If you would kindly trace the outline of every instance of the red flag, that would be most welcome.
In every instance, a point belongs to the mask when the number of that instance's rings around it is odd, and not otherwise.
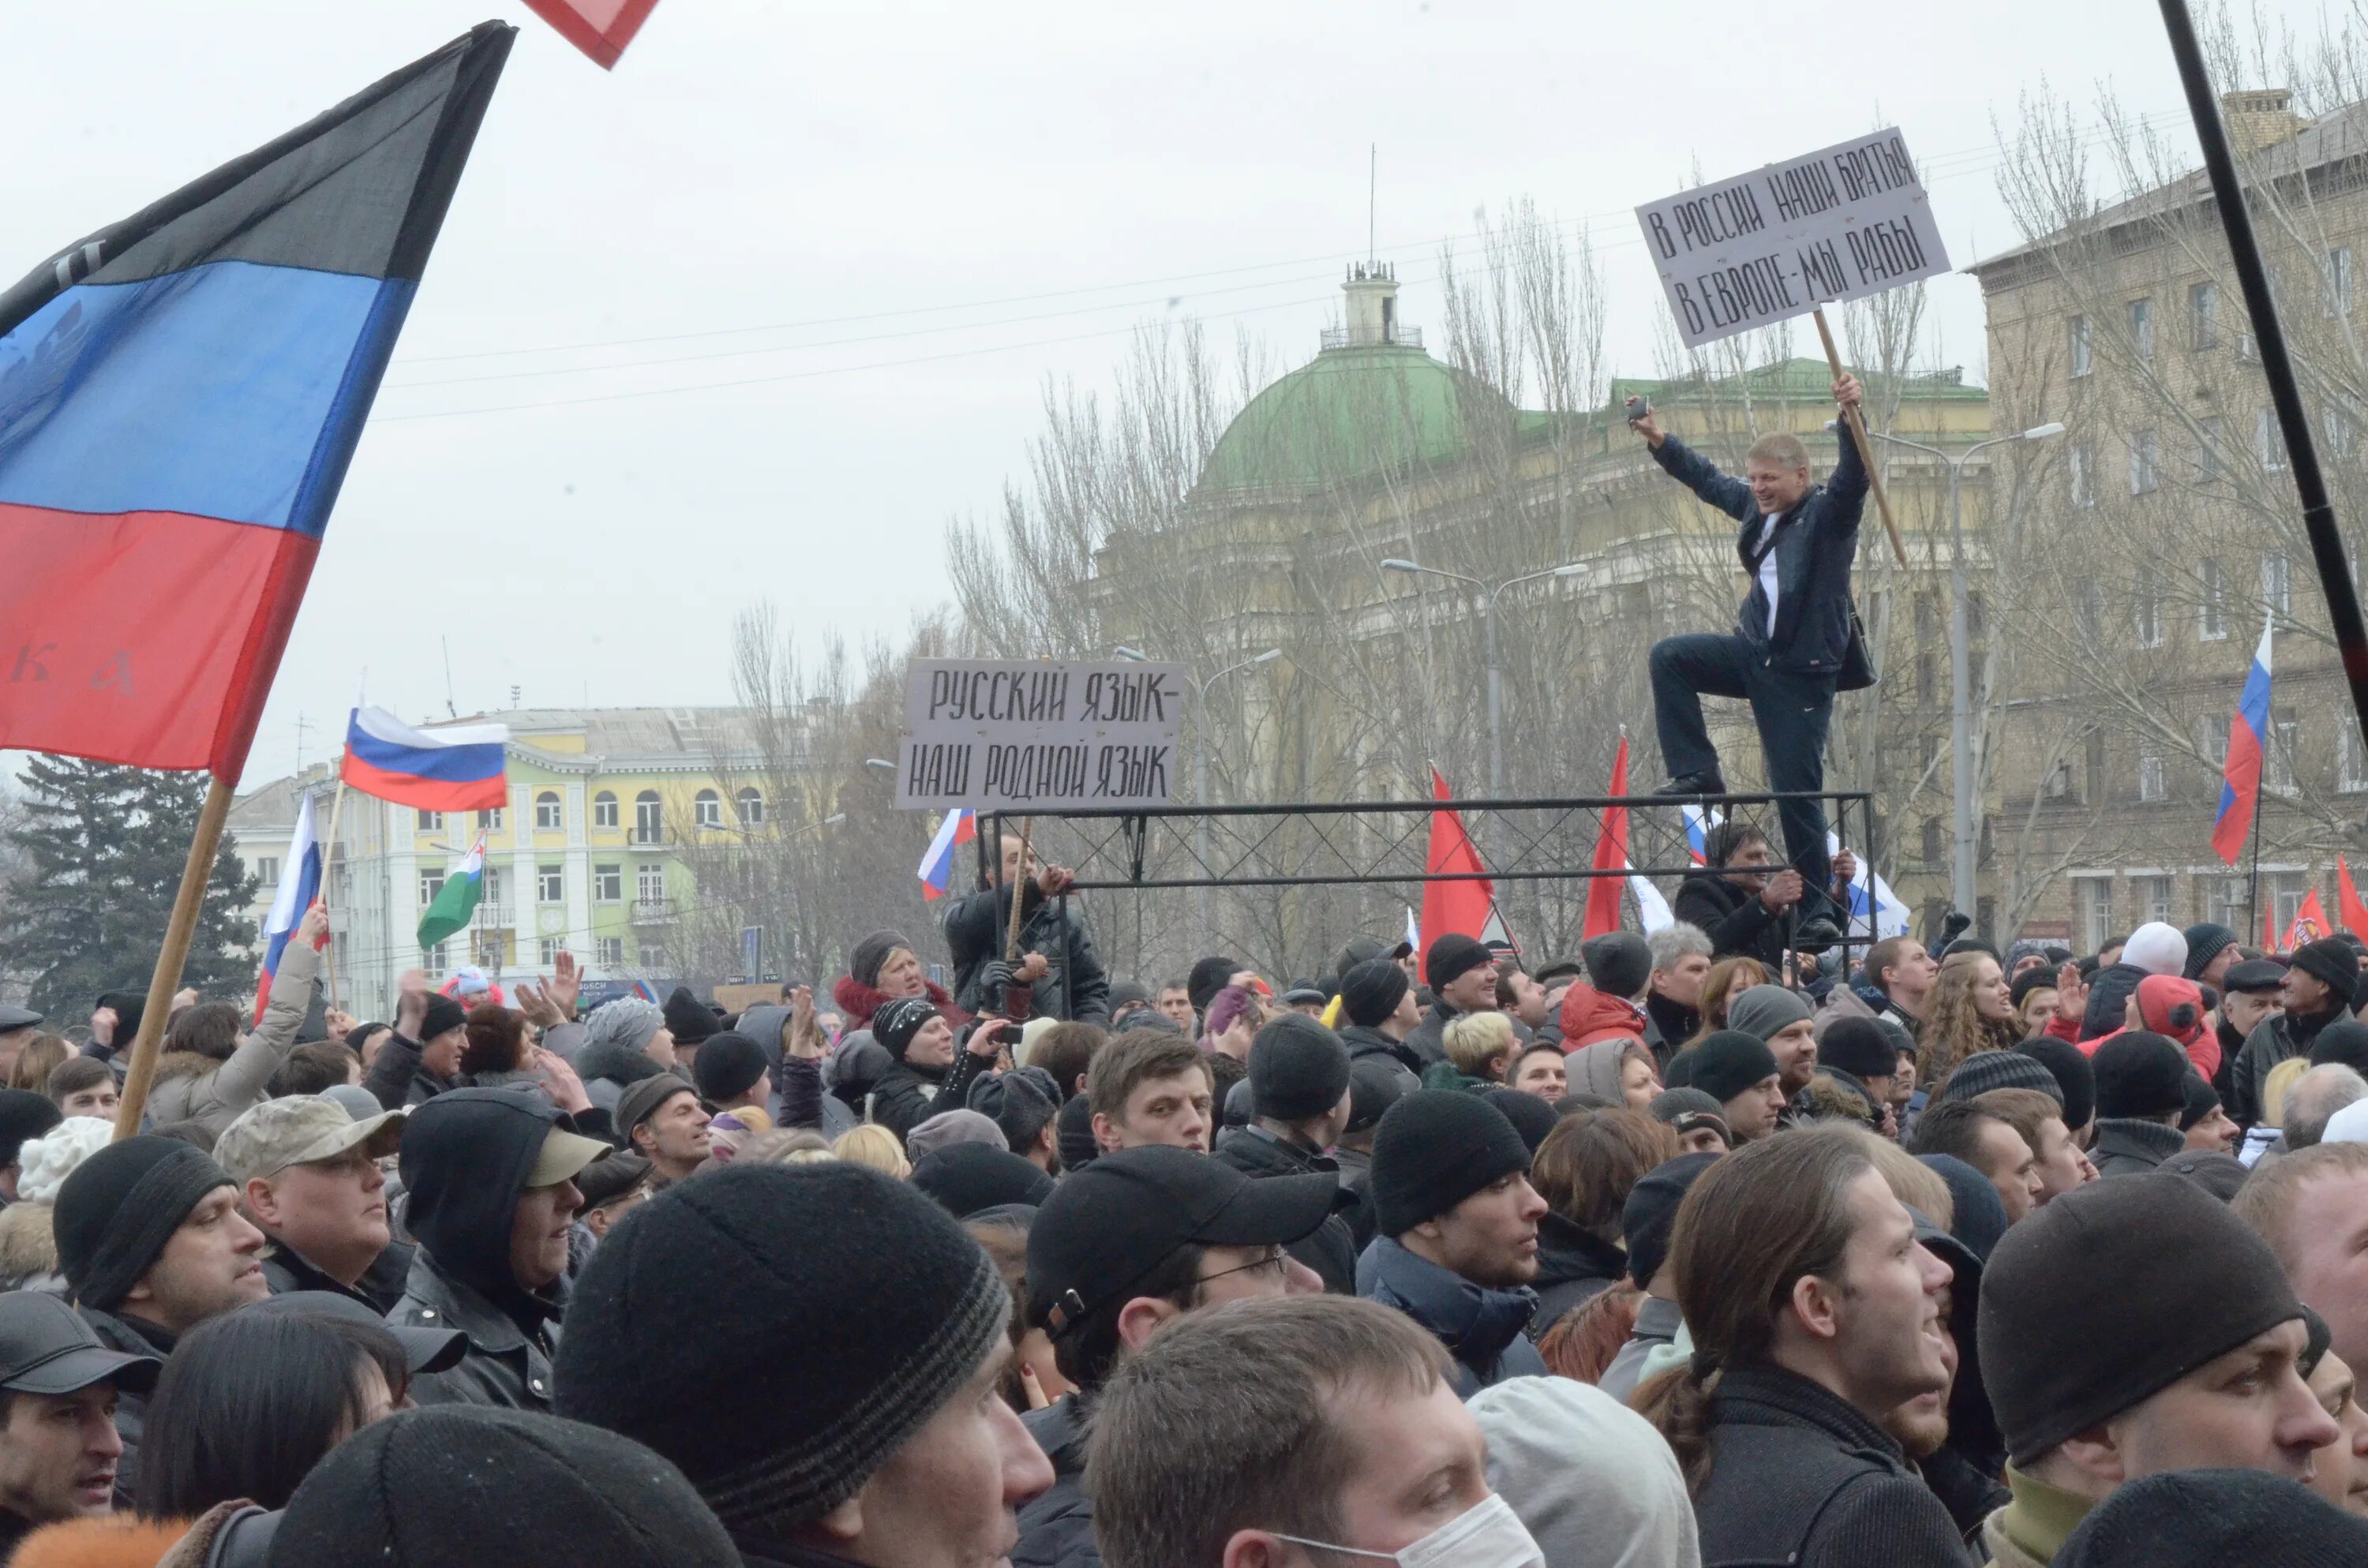
[[[657,0],[525,0],[529,6],[582,51],[605,69],[612,69],[654,7]]]
[[[2338,856],[2338,914],[2344,929],[2368,941],[2368,902],[2362,901],[2343,857]]]
[[[2292,952],[2306,943],[2319,939],[2328,934],[2329,926],[2317,891],[2314,887],[2307,892],[2285,935],[2283,950]]]
[[[1583,932],[1583,940],[1616,932],[1621,926],[1622,893],[1628,864],[1629,809],[1623,806],[1605,809],[1592,867],[1600,874],[1590,880]],[[1624,733],[1620,739],[1608,792],[1611,797],[1624,797],[1627,792],[1628,744]]]
[[[1453,932],[1482,939],[1493,907],[1493,883],[1483,877],[1472,880],[1425,882],[1419,927],[1424,959],[1440,936]],[[1430,873],[1480,873],[1486,869],[1455,810],[1433,812],[1425,869]],[[1438,801],[1453,799],[1444,778],[1433,767],[1433,795]]]

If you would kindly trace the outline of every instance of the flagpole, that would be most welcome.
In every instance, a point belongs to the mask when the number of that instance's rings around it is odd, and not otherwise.
[[[324,912],[330,908],[330,890],[334,878],[334,864],[340,817],[347,787],[343,775],[341,752],[338,781],[330,815],[326,840],[323,851],[323,869],[320,897]],[[339,1008],[335,937],[332,934],[330,960],[327,966],[328,1006],[333,1011]]]
[[[2252,823],[2248,914],[2248,927],[2259,921],[2260,858],[2262,818],[2265,814],[2269,792],[2266,788],[2257,786]],[[2275,942],[2269,944],[2273,950]]]
[[[143,1115],[172,1000],[179,983],[235,790],[231,783],[218,775],[211,777],[149,988],[145,1008],[130,1057],[112,1137],[119,1141],[137,1134]]]

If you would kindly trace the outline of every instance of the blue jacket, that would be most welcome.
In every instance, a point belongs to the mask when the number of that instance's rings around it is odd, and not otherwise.
[[[1845,433],[1827,483],[1813,487],[1802,502],[1777,523],[1773,545],[1778,573],[1779,604],[1773,637],[1769,636],[1766,596],[1750,567],[1764,517],[1747,483],[1721,471],[1672,435],[1652,452],[1656,462],[1707,503],[1741,522],[1736,549],[1752,585],[1739,613],[1738,632],[1776,668],[1792,674],[1831,675],[1840,670],[1850,636],[1850,572],[1869,481],[1854,443]]]
[[[1391,1237],[1377,1237],[1360,1256],[1357,1270],[1358,1295],[1402,1312],[1440,1339],[1456,1362],[1455,1392],[1462,1400],[1508,1378],[1548,1375],[1548,1369],[1523,1332],[1539,1304],[1538,1294],[1525,1288],[1506,1291],[1478,1286],[1413,1254]]]

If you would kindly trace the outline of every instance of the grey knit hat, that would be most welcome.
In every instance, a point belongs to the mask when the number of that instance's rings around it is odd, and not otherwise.
[[[1791,1025],[1811,1018],[1810,1007],[1798,993],[1770,983],[1749,987],[1729,1004],[1726,1028],[1754,1036],[1764,1042]]]
[[[642,1052],[665,1022],[662,1009],[655,1004],[638,997],[622,997],[607,1003],[595,1009],[586,1020],[586,1048],[611,1043],[630,1052]]]
[[[1939,1090],[1931,1096],[1934,1102],[1966,1100],[1988,1091],[2011,1088],[2035,1090],[2047,1095],[2062,1106],[2065,1093],[2053,1074],[2033,1058],[2010,1050],[1980,1051],[1965,1058],[1951,1072]]]

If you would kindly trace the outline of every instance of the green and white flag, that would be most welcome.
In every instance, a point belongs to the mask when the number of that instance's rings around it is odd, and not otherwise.
[[[448,878],[422,916],[417,930],[417,945],[425,950],[468,926],[483,897],[484,841],[482,832],[463,861]]]

